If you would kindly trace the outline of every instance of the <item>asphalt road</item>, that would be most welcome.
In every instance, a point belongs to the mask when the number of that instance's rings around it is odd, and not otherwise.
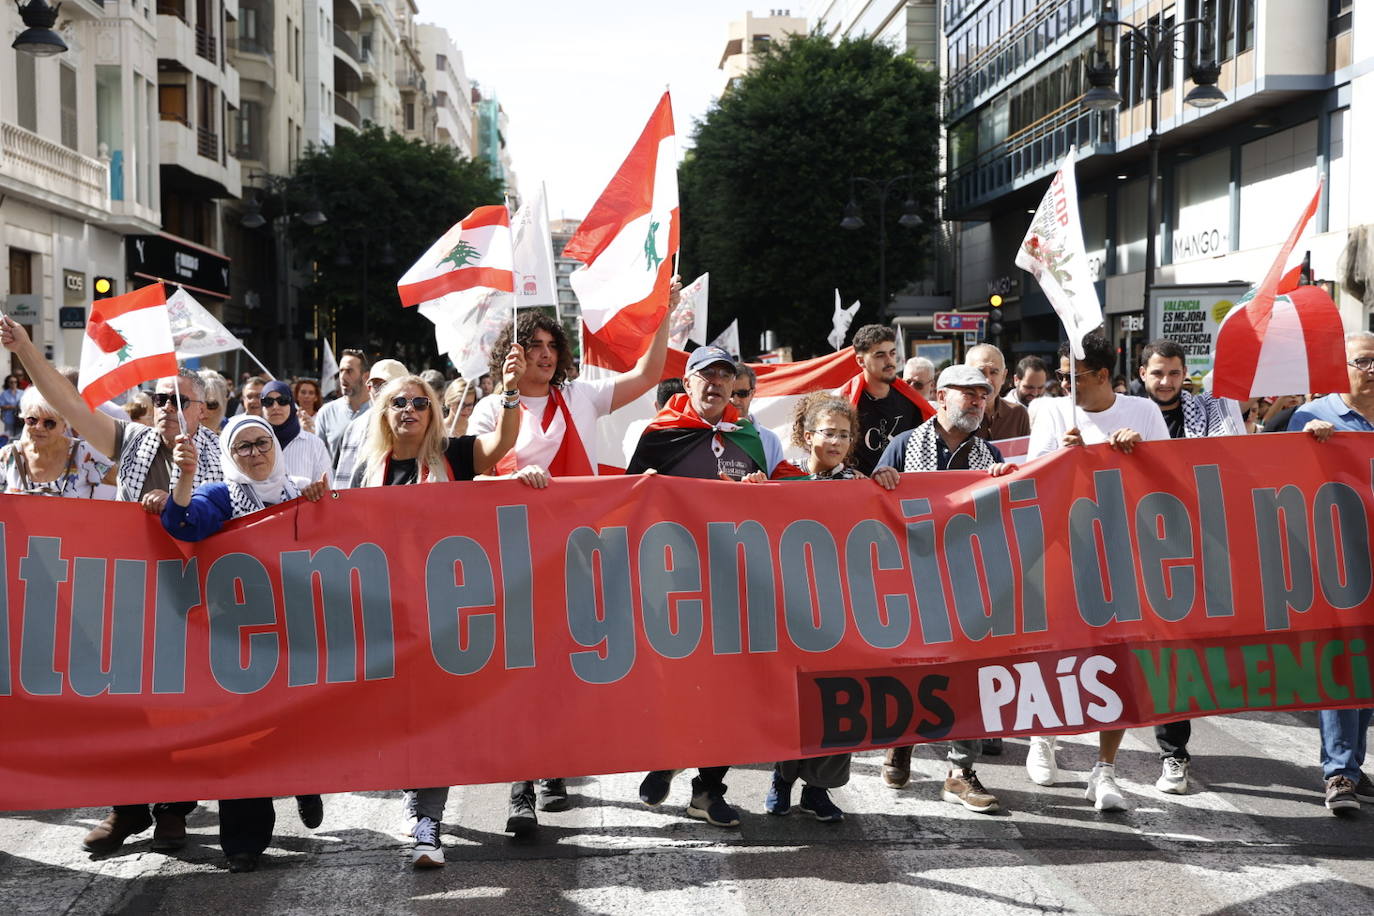
[[[983,816],[939,800],[943,750],[938,744],[917,748],[911,784],[899,792],[882,785],[879,753],[857,756],[850,785],[833,794],[848,816],[840,825],[825,825],[797,812],[779,819],[762,811],[770,767],[764,763],[731,770],[729,799],[743,810],[740,830],[724,830],[684,817],[688,780],[679,776],[667,805],[652,811],[637,802],[638,773],[572,780],[573,808],[542,816],[538,837],[518,842],[504,834],[505,786],[472,786],[452,791],[445,826],[447,868],[419,873],[409,868],[408,847],[396,836],[401,810],[396,792],[327,796],[325,822],[313,833],[300,826],[291,799],[278,800],[277,838],[255,874],[228,874],[216,842],[216,805],[206,802],[190,817],[191,843],[171,856],[149,850],[149,832],[132,839],[117,855],[95,860],[80,849],[80,839],[106,812],[97,808],[0,815],[0,914],[154,914],[493,913],[941,913],[1310,914],[1374,912],[1374,806],[1338,819],[1322,806],[1315,714],[1250,713],[1198,721],[1194,731],[1194,792],[1167,796],[1152,787],[1160,771],[1149,730],[1134,729],[1124,743],[1117,769],[1133,810],[1115,815],[1096,812],[1082,797],[1084,779],[1095,758],[1094,737],[1061,740],[1062,784],[1042,790],[1024,776],[1025,741],[1008,741],[1005,756],[984,760],[978,771],[1004,810]]]

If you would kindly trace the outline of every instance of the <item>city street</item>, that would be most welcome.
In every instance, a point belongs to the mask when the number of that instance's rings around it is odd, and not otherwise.
[[[784,819],[762,813],[769,766],[739,767],[728,776],[729,798],[743,810],[740,830],[722,830],[684,817],[688,778],[679,776],[668,804],[654,812],[636,801],[639,773],[570,781],[574,808],[544,815],[537,839],[520,843],[503,834],[506,786],[471,786],[451,793],[445,830],[447,868],[416,873],[400,838],[397,792],[367,792],[326,797],[325,822],[314,834],[300,826],[291,799],[278,800],[278,834],[256,874],[230,875],[215,842],[216,806],[206,803],[190,818],[191,844],[173,856],[150,851],[148,831],[111,858],[93,860],[79,849],[80,837],[106,813],[98,809],[17,813],[0,817],[0,908],[6,914],[71,914],[532,913],[1016,913],[1032,911],[1087,913],[1353,913],[1374,910],[1374,811],[1336,818],[1322,807],[1315,714],[1249,713],[1198,721],[1193,740],[1195,789],[1186,796],[1163,795],[1152,787],[1159,770],[1150,730],[1133,729],[1122,748],[1117,770],[1134,809],[1124,814],[1098,814],[1082,798],[1083,777],[1094,759],[1095,737],[1061,741],[1061,785],[1039,790],[1024,776],[1025,740],[1008,741],[1004,757],[986,759],[978,771],[1004,808],[993,816],[974,814],[939,799],[940,745],[918,748],[911,783],[899,792],[882,785],[878,752],[857,757],[851,784],[833,794],[848,816],[841,825],[824,825],[796,811]]]

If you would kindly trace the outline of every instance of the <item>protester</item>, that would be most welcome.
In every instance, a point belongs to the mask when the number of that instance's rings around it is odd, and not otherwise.
[[[1048,376],[1048,365],[1038,356],[1025,356],[1018,362],[1013,377],[1013,386],[1004,397],[1006,401],[1028,407],[1032,401],[1044,395]]]
[[[992,386],[992,393],[983,412],[983,418],[977,434],[984,438],[993,441],[1029,436],[1030,422],[1027,409],[1019,403],[1008,403],[999,396],[1006,376],[1005,360],[1000,350],[989,344],[978,344],[968,349],[965,359],[965,365],[978,369]]]
[[[311,433],[315,432],[315,415],[323,405],[323,401],[318,381],[310,378],[302,378],[296,380],[290,389],[297,408],[298,418],[303,429]]]
[[[897,347],[895,330],[887,326],[872,324],[861,327],[854,335],[852,342],[860,372],[840,389],[840,395],[846,397],[857,408],[861,432],[852,459],[855,466],[865,474],[871,473],[877,464],[878,459],[893,437],[904,431],[915,427],[934,414],[934,410],[923,396],[897,377]]]
[[[1098,331],[1083,338],[1084,356],[1071,371],[1068,344],[1061,347],[1058,377],[1062,385],[1069,386],[1071,373],[1076,380],[1076,403],[1067,398],[1042,401],[1033,414],[1027,460],[1066,447],[1107,443],[1120,452],[1130,454],[1140,441],[1169,440],[1169,431],[1157,407],[1148,399],[1119,394],[1113,391],[1111,373],[1116,361],[1115,347]],[[1085,794],[1099,810],[1125,810],[1126,804],[1116,781],[1115,760],[1125,730],[1099,731],[1099,760],[1091,772]],[[1050,785],[1058,780],[1055,737],[1032,736],[1026,766],[1030,779],[1039,785]]]
[[[333,452],[334,462],[333,480],[335,488],[346,488],[350,486],[359,451],[368,437],[372,418],[359,410],[343,431]],[[379,359],[368,371],[364,389],[371,403],[375,403],[380,392],[389,382],[409,374],[407,368],[396,359]]]
[[[192,486],[199,459],[198,452],[188,436],[178,436],[173,456],[180,473],[161,515],[162,526],[174,537],[184,541],[199,541],[217,532],[229,520],[251,514],[302,495],[317,502],[327,490],[326,483],[287,475],[281,449],[270,424],[262,418],[243,415],[233,418],[219,436],[223,481]],[[256,871],[260,857],[271,841],[275,815],[271,797],[224,799],[219,800],[219,838],[231,873]],[[323,802],[319,795],[297,796],[298,811],[307,828],[318,827],[323,817]]]
[[[302,478],[310,482],[327,479],[332,469],[332,462],[328,449],[318,436],[303,429],[299,419],[299,412],[294,400],[291,386],[282,381],[272,381],[263,387],[261,401],[266,419],[271,426],[281,447],[284,472],[289,476]]]
[[[1297,410],[1305,404],[1307,398],[1303,395],[1287,395],[1264,398],[1262,404],[1261,431],[1266,432],[1283,432],[1288,430],[1291,419]]]
[[[135,391],[126,398],[123,408],[130,420],[151,427],[153,423],[153,403],[151,398],[145,393],[141,391]]]
[[[377,395],[377,409],[367,418],[368,434],[351,479],[352,487],[366,487],[467,481],[489,471],[514,444],[521,421],[518,398],[508,399],[495,431],[449,438],[444,435],[442,424],[436,417],[437,395],[418,375],[402,375],[384,383]],[[440,831],[449,787],[431,787],[404,790],[404,808],[411,825],[408,833],[414,840],[410,856],[414,868],[440,867],[445,864]],[[512,344],[500,369],[507,390],[515,390],[527,368],[523,348]],[[529,470],[519,477],[527,483],[543,483],[542,475]]]
[[[902,379],[914,390],[924,397],[933,392],[933,384],[935,380],[935,365],[929,358],[917,356],[908,359],[904,366]]]
[[[1124,375],[1118,375],[1113,378],[1112,385],[1112,389],[1114,393],[1125,395],[1129,393],[1129,383],[1127,379]]]
[[[493,376],[489,373],[484,373],[479,378],[478,382],[483,397],[492,395],[494,391],[494,385]]]
[[[1325,806],[1335,814],[1359,808],[1361,802],[1374,802],[1374,783],[1361,771],[1366,755],[1367,732],[1374,714],[1374,708],[1324,709],[1317,711],[1321,744],[1320,756],[1325,784]],[[1306,431],[1320,442],[1326,442],[1336,431],[1374,432],[1374,332],[1357,331],[1345,334],[1345,345],[1349,391],[1329,394],[1295,409],[1288,426],[1289,431]]]
[[[844,399],[828,392],[816,392],[798,401],[793,420],[793,445],[807,451],[806,480],[846,480],[863,478],[864,474],[846,464],[858,435],[858,417],[853,405]],[[829,790],[846,785],[849,781],[851,754],[843,753],[803,759],[782,761],[775,764],[765,806],[767,813],[782,816],[790,813],[793,786],[799,777],[804,783],[797,808],[823,822],[840,822],[845,814],[829,796]],[[886,489],[892,490],[899,484],[900,475],[890,467],[878,467],[873,479]],[[736,390],[742,381],[737,375]]]
[[[206,384],[206,395],[205,415],[202,424],[216,434],[222,429],[227,418],[228,404],[228,382],[223,376],[212,370],[201,370],[199,374]]]
[[[998,447],[978,433],[984,426],[984,412],[989,404],[998,403],[1011,407],[997,397],[997,384],[983,370],[967,364],[950,366],[941,372],[936,389],[937,414],[917,428],[897,435],[880,457],[876,474],[899,467],[903,473],[955,470],[985,471],[992,476],[1000,476],[1016,469],[1014,464],[1005,463]],[[948,757],[950,766],[942,788],[942,798],[979,814],[998,811],[998,799],[984,788],[973,766],[985,750],[985,740],[952,741]],[[889,748],[883,764],[883,781],[892,788],[903,788],[910,779],[911,746]],[[970,354],[969,358],[988,366],[988,356]]]
[[[4,388],[0,390],[0,427],[2,427],[4,436],[11,439],[18,438],[22,431],[22,426],[19,415],[22,392],[19,387],[18,377],[13,373],[5,377]]]
[[[622,441],[623,462],[628,465],[642,435],[652,421],[652,416],[631,421],[628,425]],[[686,389],[681,378],[669,378],[663,380],[656,385],[653,403],[654,413],[661,411],[673,395],[684,393]]]
[[[459,378],[449,383],[444,390],[443,401],[446,435],[453,437],[466,435],[471,414],[478,401],[478,390],[468,379]]]
[[[20,437],[0,448],[0,473],[4,479],[4,493],[85,498],[94,498],[111,467],[110,460],[97,453],[83,440],[72,437],[67,423],[47,401],[37,387],[32,386],[22,392],[19,414],[22,431]]]
[[[438,370],[432,368],[421,371],[419,376],[437,392],[444,392],[447,382],[443,373]]]
[[[766,456],[757,429],[730,404],[729,397],[736,379],[734,358],[720,347],[708,346],[695,349],[686,360],[685,393],[673,396],[644,432],[626,470],[629,475],[651,471],[665,475],[709,479],[761,481],[770,477],[801,477],[805,474],[784,460],[773,465]],[[739,823],[739,813],[726,802],[724,777],[729,766],[701,767],[692,782],[692,797],[686,814],[720,827],[736,827]],[[655,808],[667,798],[676,769],[649,772],[640,784],[640,800]]]
[[[254,416],[262,416],[261,393],[268,380],[258,376],[252,376],[246,380],[241,389],[241,400],[239,413]]]
[[[515,325],[507,325],[493,347],[490,376],[500,375],[499,356],[511,347],[512,336],[524,351],[528,365],[517,390],[508,388],[501,395],[484,397],[474,409],[468,426],[478,435],[493,431],[512,400],[522,416],[515,446],[495,470],[503,474],[528,471],[534,479],[587,476],[599,473],[597,423],[600,418],[644,395],[660,378],[667,353],[668,321],[662,321],[644,353],[629,371],[596,381],[567,378],[572,362],[571,348],[560,321],[540,312],[527,309]],[[537,798],[535,780],[517,780],[510,787],[506,831],[521,837],[537,829],[537,810],[560,811],[570,806],[564,778],[546,775],[538,780]],[[680,281],[674,276],[669,292],[670,307],[679,299]]]
[[[74,386],[42,356],[21,325],[6,316],[0,316],[0,342],[26,365],[36,387],[53,409],[99,454],[119,457],[116,500],[140,503],[149,514],[161,514],[171,488],[179,479],[180,471],[173,459],[173,449],[184,424],[186,437],[198,448],[199,458],[193,482],[197,485],[222,480],[218,438],[199,424],[204,414],[205,382],[194,372],[183,368],[177,376],[159,379],[154,397],[157,418],[151,428],[89,408]],[[128,837],[155,825],[152,848],[156,850],[180,849],[186,842],[185,817],[196,808],[194,801],[155,804],[150,812],[148,804],[117,805],[106,819],[84,837],[83,847],[91,853],[106,854],[116,851]]]
[[[340,396],[326,404],[317,411],[315,418],[315,432],[325,443],[335,460],[336,468],[340,441],[347,426],[368,410],[371,405],[369,391],[365,383],[368,366],[365,354],[361,350],[349,348],[342,351],[338,361],[338,377]],[[346,479],[335,476],[335,487],[346,484]]]

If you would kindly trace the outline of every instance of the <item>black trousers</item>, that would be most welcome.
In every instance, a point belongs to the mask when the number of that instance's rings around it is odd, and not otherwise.
[[[152,805],[152,816],[168,813],[179,814],[184,818],[195,810],[197,802],[192,801],[188,802],[156,803]],[[149,806],[146,804],[116,805],[112,808],[117,814],[128,816],[138,812],[148,812]]]
[[[1155,737],[1160,750],[1160,759],[1171,758],[1182,760],[1189,760],[1190,756],[1187,748],[1187,744],[1191,736],[1191,720],[1176,721],[1155,726]]]
[[[220,842],[223,852],[227,856],[243,853],[259,855],[270,845],[275,819],[275,814],[272,797],[264,798],[229,799],[219,801],[219,826]]]

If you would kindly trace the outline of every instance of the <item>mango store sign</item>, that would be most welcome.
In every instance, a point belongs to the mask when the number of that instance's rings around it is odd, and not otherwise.
[[[1151,291],[1151,338],[1165,338],[1179,343],[1187,353],[1185,369],[1189,377],[1199,383],[1212,368],[1217,332],[1222,320],[1249,287],[1242,283],[1190,286],[1156,286]]]

